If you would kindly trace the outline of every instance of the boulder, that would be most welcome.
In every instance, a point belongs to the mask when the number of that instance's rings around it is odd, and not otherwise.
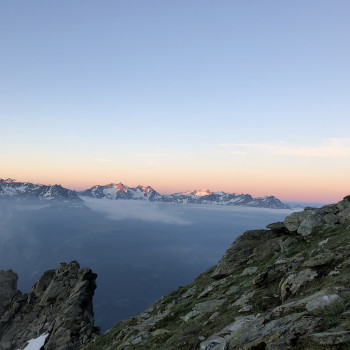
[[[301,288],[308,283],[313,280],[318,276],[317,272],[311,269],[307,268],[307,269],[302,270],[297,273],[291,273],[281,281],[279,286],[280,292],[280,297],[283,302],[291,295],[295,295],[299,290]]]
[[[307,311],[312,312],[316,310],[319,310],[324,309],[336,302],[341,302],[343,299],[337,294],[330,294],[326,293],[317,296],[309,301],[307,303],[305,307],[306,307]]]
[[[212,336],[205,341],[200,344],[200,350],[211,350],[215,348],[219,345],[223,343],[225,339],[223,337],[217,336]]]
[[[308,267],[313,267],[326,265],[331,264],[336,257],[334,253],[330,253],[326,252],[325,253],[321,253],[312,257],[308,260],[303,263],[303,266]]]
[[[315,208],[306,207],[303,211],[297,212],[295,212],[285,218],[284,222],[283,222],[285,227],[290,231],[293,232],[293,231],[297,231],[301,223],[311,214],[315,213],[318,210]]]
[[[350,331],[340,331],[336,332],[324,332],[311,334],[309,337],[312,341],[320,345],[334,345],[348,343],[350,342]]]
[[[346,208],[348,209],[345,209],[338,214],[337,217],[340,223],[344,223],[350,221],[350,208]]]
[[[303,236],[307,236],[311,234],[315,228],[321,225],[322,223],[323,218],[321,214],[317,212],[313,212],[306,216],[305,218],[300,224],[297,230],[298,233]]]

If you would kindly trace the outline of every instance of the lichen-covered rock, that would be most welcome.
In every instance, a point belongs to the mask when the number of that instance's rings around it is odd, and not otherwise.
[[[304,209],[304,210],[299,212],[295,212],[285,218],[284,222],[283,222],[285,227],[290,231],[298,231],[299,228],[301,224],[306,218],[312,214],[313,214],[318,210],[315,208],[309,208],[309,207]]]
[[[60,264],[57,270],[51,270],[44,273],[40,279],[33,287],[30,293],[22,295],[17,289],[17,276],[11,272],[0,272],[0,279],[5,280],[9,283],[0,284],[0,305],[5,305],[5,310],[0,316],[0,350],[11,350],[23,348],[29,340],[45,335],[43,350],[73,350],[80,349],[97,335],[98,329],[94,327],[94,317],[92,299],[96,286],[95,282],[97,275],[87,268],[81,268],[76,261],[69,264]],[[10,303],[6,302],[8,295],[13,295]]]
[[[323,309],[328,307],[334,303],[339,302],[343,299],[337,294],[324,294],[316,297],[309,301],[306,305],[306,307],[307,311],[311,312],[317,310]]]
[[[334,261],[336,257],[335,254],[326,252],[325,253],[321,253],[314,256],[310,258],[310,259],[303,263],[303,266],[308,267],[313,267],[325,265],[329,264],[333,261]]]
[[[290,295],[294,295],[298,292],[300,288],[307,284],[309,282],[313,280],[318,276],[317,272],[311,269],[307,268],[307,269],[302,270],[297,273],[292,273],[290,274],[281,281],[280,286],[280,296],[282,301],[285,301]]]
[[[318,211],[311,213],[305,217],[305,218],[300,224],[297,230],[298,233],[304,236],[308,236],[312,233],[314,228],[318,227],[322,224],[323,218],[322,216]]]
[[[324,332],[312,334],[309,336],[312,340],[314,342],[320,345],[335,345],[339,344],[348,343],[350,342],[350,331],[336,331],[332,332]]]

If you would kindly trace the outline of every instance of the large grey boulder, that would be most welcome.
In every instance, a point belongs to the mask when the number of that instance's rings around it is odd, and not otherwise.
[[[95,282],[97,275],[87,268],[81,268],[76,261],[69,264],[61,263],[57,270],[51,270],[44,273],[40,279],[33,287],[29,294],[22,295],[17,289],[17,276],[12,271],[0,272],[0,281],[5,282],[0,284],[0,304],[3,308],[0,318],[0,350],[8,350],[23,349],[31,340],[40,339],[44,341],[43,350],[73,350],[80,349],[97,335],[98,329],[94,327],[94,317],[92,299],[96,286]],[[8,300],[12,294],[12,300]]]
[[[313,229],[321,225],[323,221],[323,218],[321,214],[317,212],[313,212],[315,213],[311,213],[305,217],[305,219],[301,222],[299,227],[298,228],[297,232],[303,236],[307,236],[311,234],[313,231]]]
[[[303,221],[310,215],[316,213],[317,209],[308,207],[303,210],[304,211],[296,212],[295,212],[285,218],[284,222],[283,222],[285,227],[290,231],[297,231]]]
[[[307,268],[307,269],[302,270],[297,273],[292,273],[285,277],[280,283],[280,296],[282,301],[285,301],[290,295],[294,295],[304,286],[308,283],[313,280],[318,276],[317,272],[311,269]]]
[[[334,345],[348,343],[350,342],[350,331],[336,331],[332,332],[324,332],[311,334],[309,337],[314,342],[320,345]]]
[[[269,344],[268,349],[286,349],[292,346],[293,340],[296,336],[301,336],[311,331],[316,329],[319,322],[318,318],[309,317],[304,313],[296,313],[273,320],[260,316],[251,315],[236,318],[235,322],[220,331],[212,337],[201,343],[201,349],[225,350],[242,349],[263,349],[263,345]]]

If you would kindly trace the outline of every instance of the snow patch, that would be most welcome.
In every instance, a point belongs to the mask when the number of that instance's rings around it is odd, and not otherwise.
[[[28,345],[22,350],[40,350],[40,349],[45,343],[45,341],[49,334],[44,334],[36,338],[32,339],[28,341]]]

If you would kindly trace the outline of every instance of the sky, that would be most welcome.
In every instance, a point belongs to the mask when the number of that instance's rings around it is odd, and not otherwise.
[[[94,185],[121,182],[129,186],[150,185],[160,192],[167,193],[205,188],[215,191],[249,193],[255,196],[274,195],[284,201],[335,202],[350,193],[350,69],[350,1],[298,0],[235,1],[229,0],[171,0],[56,1],[0,1],[0,177],[49,184],[59,183],[68,188],[83,189]]]

